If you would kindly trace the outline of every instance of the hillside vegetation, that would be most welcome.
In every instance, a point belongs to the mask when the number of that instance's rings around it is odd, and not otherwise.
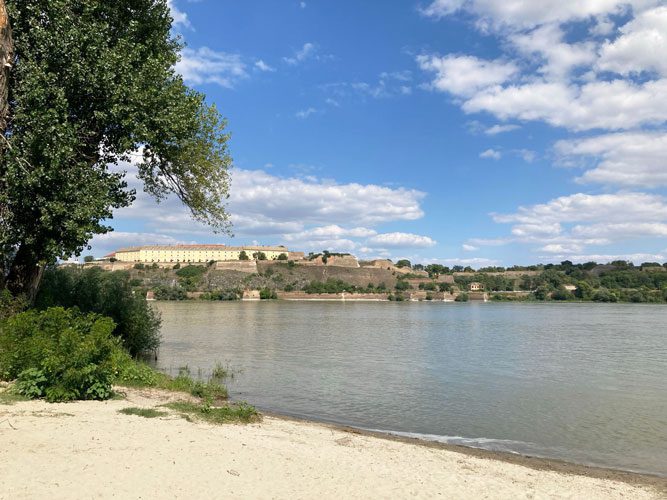
[[[408,294],[418,291],[460,294],[468,291],[471,283],[479,283],[492,300],[568,300],[610,302],[638,302],[667,303],[667,267],[657,263],[645,263],[638,267],[622,260],[603,265],[595,263],[575,264],[567,261],[559,264],[506,268],[495,267],[476,270],[436,265],[420,266],[401,261],[402,267],[409,267],[411,272],[401,274],[394,270],[365,267],[358,268],[300,265],[296,263],[258,262],[256,274],[232,270],[217,270],[213,264],[201,266],[176,265],[172,268],[138,265],[129,271],[116,271],[107,274],[121,274],[134,290],[142,294],[152,290],[157,300],[185,300],[193,297],[212,300],[234,300],[242,298],[244,290],[260,290],[263,298],[275,298],[275,292],[303,292],[307,294],[360,293],[386,294],[388,298],[403,298]],[[50,270],[47,283],[51,280],[61,281],[74,278],[54,278],[62,273],[66,276],[81,273],[76,269]]]

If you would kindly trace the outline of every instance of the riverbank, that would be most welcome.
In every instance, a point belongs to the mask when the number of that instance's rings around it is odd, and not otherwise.
[[[472,498],[623,498],[646,499],[665,498],[667,483],[664,479],[494,453],[385,437],[332,426],[270,416],[255,424],[217,426],[197,421],[189,421],[161,406],[183,395],[154,390],[123,389],[126,399],[51,405],[40,401],[18,402],[0,408],[0,498],[165,497],[307,498],[421,497]],[[128,407],[151,408],[168,413],[152,419],[118,412]]]

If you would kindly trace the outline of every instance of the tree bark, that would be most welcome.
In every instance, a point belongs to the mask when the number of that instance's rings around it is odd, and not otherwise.
[[[9,109],[8,101],[9,79],[9,74],[13,60],[13,44],[11,28],[9,20],[8,13],[6,9],[5,0],[0,0],[0,133],[4,134],[7,126],[7,117]]]
[[[25,245],[21,245],[18,250],[12,262],[6,282],[7,289],[11,292],[14,297],[22,296],[29,304],[34,304],[44,270],[44,267],[38,263],[38,259],[34,252]]]

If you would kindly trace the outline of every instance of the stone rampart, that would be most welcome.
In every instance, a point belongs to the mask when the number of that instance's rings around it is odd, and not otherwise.
[[[253,260],[244,261],[238,260],[240,261],[220,261],[216,262],[215,267],[216,270],[223,270],[238,271],[246,273],[257,273],[257,262]]]

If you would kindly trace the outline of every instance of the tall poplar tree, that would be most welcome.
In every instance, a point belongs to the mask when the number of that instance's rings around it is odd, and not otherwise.
[[[207,104],[203,95],[187,87],[174,69],[182,47],[171,31],[172,20],[166,0],[5,0],[13,39],[7,70],[8,97],[6,118],[0,139],[0,250],[4,259],[6,285],[12,293],[34,298],[44,266],[58,258],[80,253],[93,235],[110,231],[103,221],[112,217],[113,210],[131,204],[135,195],[120,175],[108,166],[130,160],[130,154],[142,151],[138,169],[145,190],[159,200],[173,194],[180,198],[195,219],[210,225],[214,231],[228,231],[229,222],[224,203],[228,195],[230,159],[224,121],[214,106]]]

